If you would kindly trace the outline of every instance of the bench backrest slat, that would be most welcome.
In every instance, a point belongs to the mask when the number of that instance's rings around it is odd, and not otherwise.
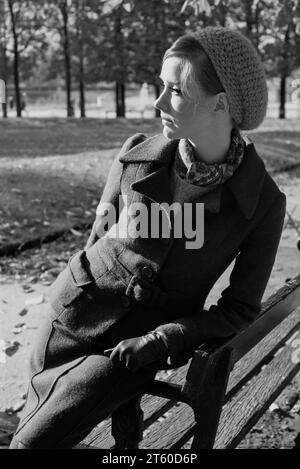
[[[229,348],[233,348],[232,360],[232,364],[236,363],[239,360],[247,353],[261,340],[269,333],[300,305],[300,275],[299,275],[271,296],[262,306],[262,312],[254,322],[246,329],[214,349],[217,354],[223,349]],[[204,345],[203,350],[207,349]]]

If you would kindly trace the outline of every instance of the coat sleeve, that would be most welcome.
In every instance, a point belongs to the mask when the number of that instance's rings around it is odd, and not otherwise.
[[[103,192],[96,210],[96,217],[93,224],[91,232],[85,246],[85,250],[92,246],[96,241],[102,237],[104,232],[108,231],[111,227],[108,222],[107,213],[105,210],[108,205],[106,204],[112,204],[115,209],[116,217],[115,222],[117,222],[119,217],[119,197],[121,194],[121,178],[123,169],[123,165],[119,160],[120,157],[134,146],[146,139],[146,137],[142,134],[136,134],[127,139],[123,145],[120,151],[114,160],[109,172]]]
[[[236,334],[248,326],[257,316],[261,310],[261,301],[273,267],[282,231],[286,208],[286,197],[281,191],[265,216],[253,229],[243,242],[235,261],[234,267],[231,273],[229,285],[226,289],[222,291],[221,296],[216,305],[212,305],[208,310],[202,308],[192,315],[177,319],[173,322],[161,325],[156,330],[160,332],[168,346],[170,354],[170,364],[175,363],[178,357],[183,354],[190,356],[200,344],[211,339],[229,337]]]

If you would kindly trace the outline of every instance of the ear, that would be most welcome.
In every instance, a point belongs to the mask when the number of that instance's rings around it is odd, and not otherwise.
[[[217,111],[225,112],[229,112],[229,105],[226,93],[225,92],[221,92],[216,95],[216,99],[215,103],[214,112],[219,112]]]

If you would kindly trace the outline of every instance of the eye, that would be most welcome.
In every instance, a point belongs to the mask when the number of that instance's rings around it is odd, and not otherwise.
[[[178,88],[172,87],[174,88],[169,88],[171,89],[174,94],[175,92],[175,95],[181,95],[182,94],[180,89]]]
[[[159,78],[159,82],[160,90],[162,93],[163,89],[167,88],[173,93],[177,96],[182,94],[180,89],[176,87],[169,86],[160,79]]]

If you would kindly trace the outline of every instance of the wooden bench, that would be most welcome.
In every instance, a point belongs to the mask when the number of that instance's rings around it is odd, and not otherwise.
[[[270,297],[262,306],[262,311],[258,318],[244,331],[224,343],[202,344],[196,351],[186,366],[176,369],[158,372],[152,383],[148,384],[139,396],[123,405],[113,413],[112,418],[100,423],[82,443],[84,448],[137,448],[186,449],[235,448],[279,395],[300,369],[300,274]]]

